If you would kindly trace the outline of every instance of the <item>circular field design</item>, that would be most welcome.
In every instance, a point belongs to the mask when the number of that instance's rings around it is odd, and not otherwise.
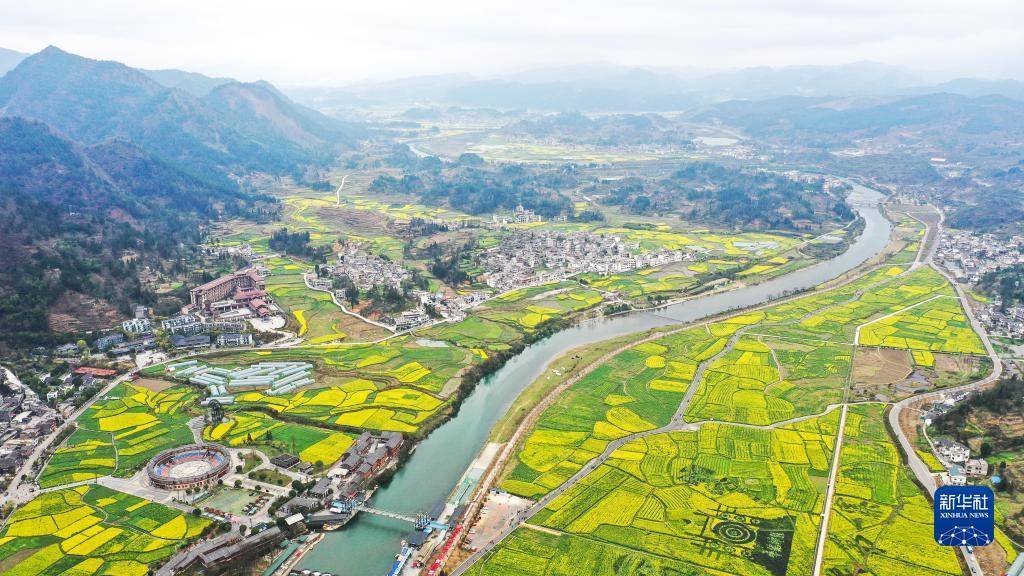
[[[225,448],[216,444],[192,444],[169,449],[154,456],[147,467],[147,472],[150,482],[155,486],[170,490],[187,488],[218,479],[227,473],[231,463],[230,455]]]
[[[756,539],[756,531],[748,525],[736,522],[723,522],[713,527],[714,534],[726,542],[736,545],[748,544]]]

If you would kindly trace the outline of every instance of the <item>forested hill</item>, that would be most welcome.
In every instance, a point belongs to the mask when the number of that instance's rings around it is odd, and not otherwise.
[[[986,294],[999,297],[1003,307],[1013,306],[1024,302],[1024,264],[1015,264],[986,273],[982,275],[977,287]]]
[[[689,221],[751,229],[808,230],[827,223],[846,222],[854,217],[853,211],[844,200],[842,191],[826,191],[820,179],[798,180],[784,174],[759,170],[746,170],[705,162],[699,162],[686,165],[665,177],[656,179],[627,178],[593,190],[605,204],[622,206],[626,211],[637,214],[676,214]]]
[[[228,186],[218,186],[191,176],[131,144],[118,140],[86,147],[67,140],[42,123],[19,118],[0,118],[0,222],[0,249],[5,263],[0,269],[0,315],[4,320],[4,330],[0,331],[0,346],[41,344],[50,341],[51,306],[66,294],[92,296],[115,309],[127,311],[132,303],[154,303],[155,296],[141,287],[137,273],[146,265],[158,271],[170,265],[199,240],[199,222],[230,217],[269,218],[277,206]]]
[[[361,128],[341,122],[295,104],[265,83],[221,85],[203,98],[159,84],[142,71],[115,62],[91,60],[50,47],[27,58],[0,79],[0,113],[6,116],[20,116],[43,121],[73,140],[87,144],[97,144],[113,138],[127,140],[151,154],[201,179],[228,183],[227,174],[254,171],[285,173],[295,172],[299,166],[321,162],[338,149],[349,147],[365,133]]]

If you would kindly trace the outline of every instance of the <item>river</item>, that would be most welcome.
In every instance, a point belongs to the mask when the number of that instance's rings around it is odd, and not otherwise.
[[[411,513],[427,510],[447,497],[485,443],[491,429],[526,387],[545,372],[548,363],[570,349],[659,326],[695,321],[728,310],[760,304],[788,292],[810,288],[837,277],[881,251],[888,241],[892,227],[877,208],[883,194],[855,184],[847,202],[866,220],[863,232],[845,252],[837,257],[760,284],[708,295],[651,312],[640,312],[586,321],[530,346],[495,373],[480,382],[464,402],[456,416],[439,427],[422,442],[388,485],[377,491],[371,502],[372,506],[396,512]],[[382,576],[386,574],[402,539],[411,529],[410,524],[361,513],[344,529],[326,534],[322,542],[302,558],[297,568],[330,572],[342,576]]]

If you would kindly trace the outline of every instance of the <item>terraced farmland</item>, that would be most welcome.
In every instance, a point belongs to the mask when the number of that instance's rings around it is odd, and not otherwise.
[[[211,358],[212,363],[231,366],[247,366],[256,362],[297,361],[314,362],[318,367],[315,386],[330,385],[338,381],[346,381],[358,377],[376,380],[381,386],[398,385],[409,385],[433,393],[440,393],[450,381],[465,367],[476,361],[479,356],[468,350],[453,346],[420,345],[412,337],[404,336],[379,344],[309,346],[294,348],[266,350],[244,352]]]
[[[535,286],[509,292],[493,299],[474,310],[474,315],[484,319],[504,324],[521,333],[533,332],[538,325],[546,321],[596,306],[604,300],[601,293],[596,290],[582,287],[576,282],[566,281]]]
[[[71,434],[61,447],[57,449],[47,463],[37,481],[42,489],[96,478],[112,474],[116,468],[116,457],[110,433],[79,428]]]
[[[96,485],[87,485],[42,494],[15,511],[0,534],[0,571],[7,576],[44,576],[110,574],[121,576],[143,576],[148,573],[149,565],[169,557],[184,542],[197,538],[208,525],[208,521],[145,500]]]
[[[838,410],[815,416],[846,400],[857,327],[919,303],[924,318],[936,318],[929,305],[945,301],[958,305],[944,308],[944,321],[963,313],[944,278],[933,270],[887,266],[835,289],[669,335],[624,351],[577,382],[544,413],[524,441],[501,486],[505,490],[534,499],[558,487],[604,450],[610,440],[666,425],[703,362],[706,368],[684,416],[699,429],[636,437],[528,521],[539,528],[522,527],[473,568],[471,574],[582,574],[579,567],[593,567],[593,573],[621,574],[606,563],[683,574],[806,574],[812,571],[820,519],[837,429]],[[959,574],[955,555],[946,548],[932,555],[929,508],[923,494],[903,471],[897,450],[886,435],[879,404],[852,408],[836,499],[825,562],[825,574]],[[634,427],[612,427],[612,410],[620,406],[636,406]],[[635,402],[659,391],[667,393],[658,409]],[[936,363],[931,351],[919,350],[912,356],[917,363]],[[923,550],[900,557],[901,537]],[[959,341],[978,338],[965,323]],[[775,424],[800,417],[809,418],[775,429]],[[911,342],[892,343],[909,351]]]
[[[259,392],[249,392],[238,395],[236,399],[241,406],[252,405],[264,406],[282,414],[324,423],[376,430],[386,430],[402,432],[415,432],[424,421],[432,415],[443,405],[443,401],[425,392],[409,387],[390,388],[381,390],[374,382],[363,379],[352,379],[345,383],[324,388],[305,390],[289,396],[269,396]]]
[[[917,305],[867,324],[861,327],[859,344],[866,346],[878,346],[909,349],[924,352],[942,352],[980,355],[985,353],[980,339],[971,327],[957,298],[941,295]],[[930,359],[922,353],[915,356],[927,365]]]

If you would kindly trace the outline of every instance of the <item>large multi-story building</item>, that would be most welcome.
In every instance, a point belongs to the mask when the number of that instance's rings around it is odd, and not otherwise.
[[[194,288],[190,292],[192,304],[196,310],[205,311],[211,310],[214,303],[231,300],[240,305],[246,305],[255,300],[262,305],[266,296],[265,288],[266,284],[265,279],[252,269],[246,269],[216,279]]]

